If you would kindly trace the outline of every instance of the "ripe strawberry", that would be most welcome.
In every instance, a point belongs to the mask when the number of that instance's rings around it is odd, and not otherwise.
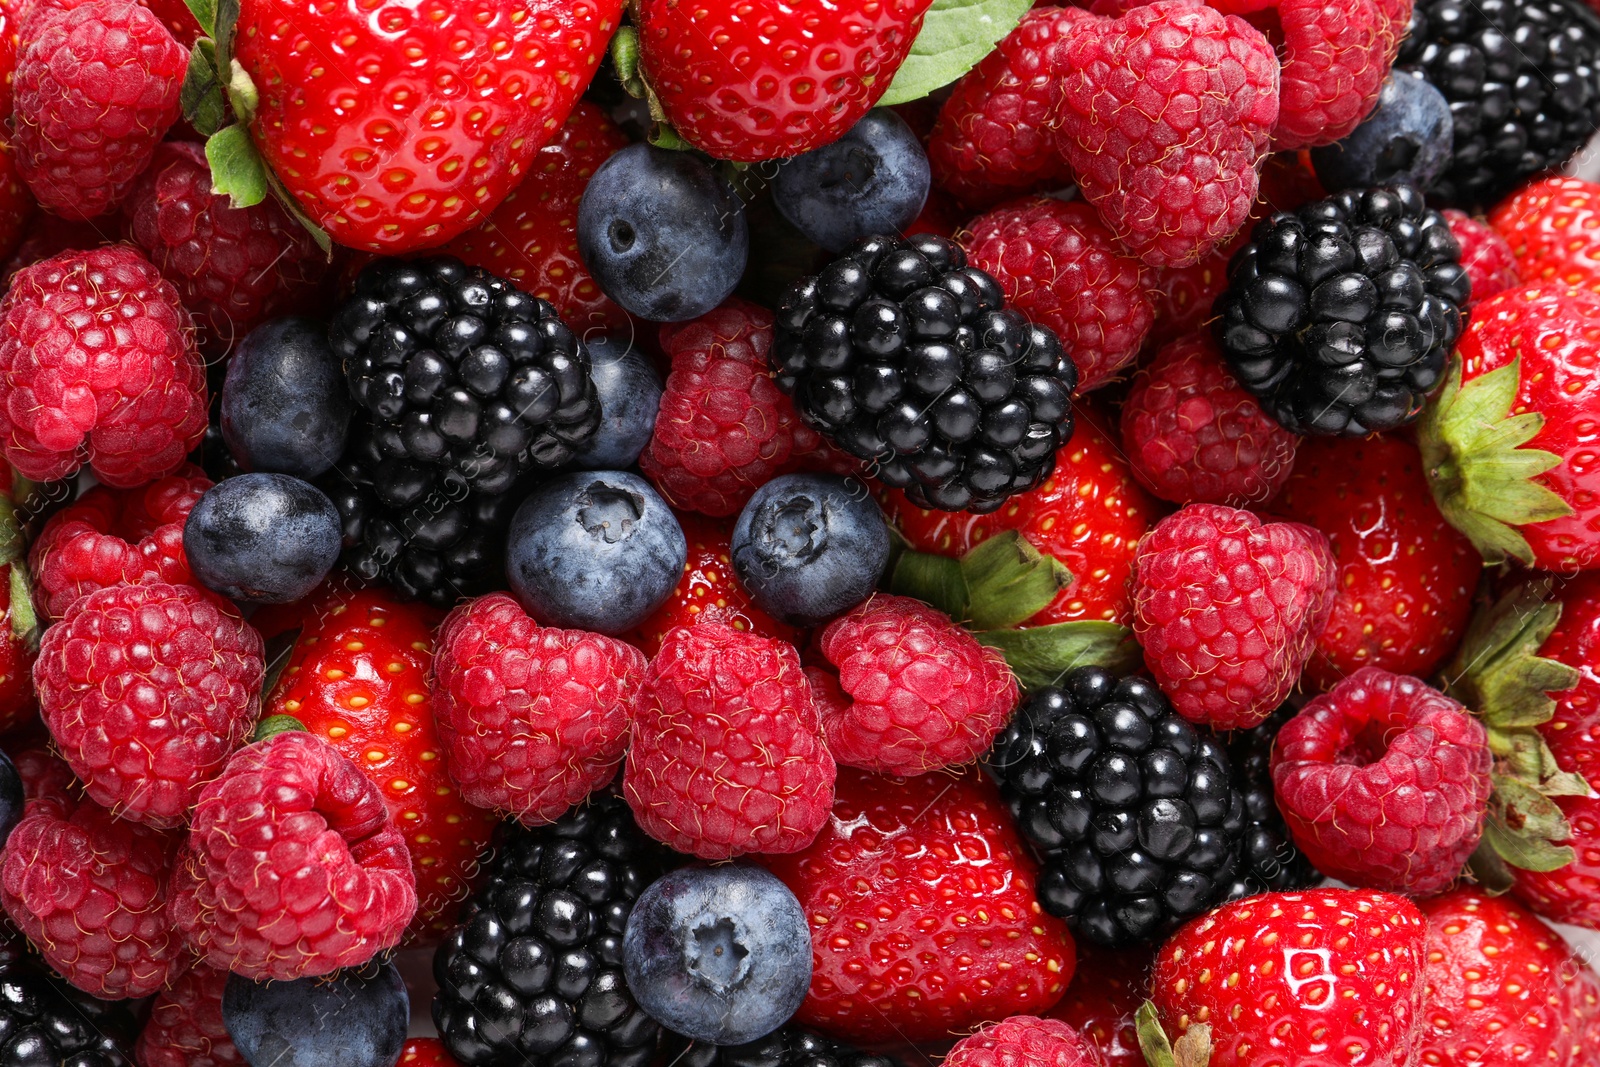
[[[1556,176],[1535,181],[1503,200],[1489,215],[1489,222],[1509,243],[1520,279],[1529,284],[1550,284],[1600,290],[1600,249],[1595,236],[1600,227],[1600,184],[1573,177]]]
[[[1164,1027],[1175,1036],[1202,1022],[1210,1026],[1213,1063],[1315,1067],[1410,1067],[1426,1031],[1423,1003],[1426,919],[1407,899],[1376,891],[1328,889],[1258,896],[1230,903],[1187,925],[1163,947],[1157,959],[1151,995]]]
[[[672,0],[641,0],[633,12],[639,35],[641,70],[671,125],[687,142],[717,159],[749,162],[794,156],[838,139],[878,102],[909,51],[932,0],[804,0],[752,9],[738,0],[708,0],[693,5]]]
[[[1375,436],[1362,439],[1311,438],[1302,443],[1294,472],[1273,505],[1274,512],[1319,530],[1329,539],[1338,568],[1333,608],[1306,668],[1305,680],[1324,690],[1365,665],[1395,672],[1427,677],[1454,649],[1465,630],[1482,562],[1470,542],[1445,521],[1433,501],[1418,451],[1408,440]]]
[[[440,1040],[436,1038],[411,1038],[406,1041],[399,1059],[393,1067],[458,1067],[458,1062],[451,1057]]]
[[[1103,1060],[1094,1045],[1085,1035],[1058,1019],[1015,1015],[965,1037],[952,1048],[943,1062],[950,1067],[1103,1067]]]
[[[535,152],[556,134],[592,78],[620,18],[621,0],[489,0],[469,6],[445,3],[374,10],[360,0],[296,5],[293,9],[265,0],[248,0],[242,6],[234,36],[235,57],[254,81],[261,100],[251,125],[257,146],[301,209],[341,244],[391,255],[441,245],[483,221],[530,169]],[[338,42],[340,60],[328,53],[327,42]]]
[[[193,13],[183,0],[139,0],[142,4],[151,10],[169,30],[180,45],[187,49],[192,48],[196,39],[203,35],[202,29]]]
[[[1537,284],[1508,290],[1474,307],[1472,321],[1444,375],[1444,386],[1418,424],[1423,463],[1442,514],[1493,563],[1509,557],[1545,570],[1574,571],[1600,564],[1600,464],[1593,462],[1596,406],[1600,404],[1600,292]]]
[[[198,962],[156,997],[136,1047],[136,1062],[142,1067],[233,1067],[246,1063],[226,1029],[222,1014],[222,999],[229,973]]]
[[[1460,261],[1470,280],[1470,308],[1508,288],[1518,285],[1521,281],[1515,254],[1507,240],[1493,227],[1456,209],[1446,209],[1443,214],[1461,249]]]
[[[354,762],[378,788],[394,822],[405,838],[416,880],[418,905],[409,934],[413,941],[441,935],[454,919],[454,907],[469,891],[496,821],[491,813],[467,803],[447,775],[429,682],[437,614],[424,606],[399,603],[383,592],[329,589],[303,612],[300,631],[280,677],[268,697],[265,714],[291,716]]]
[[[1554,704],[1552,717],[1539,727],[1560,767],[1565,771],[1578,773],[1600,790],[1600,571],[1587,571],[1558,586],[1550,599],[1560,606],[1559,618],[1536,654],[1564,664],[1576,673],[1576,684],[1550,694]]]
[[[1553,799],[1569,831],[1568,835],[1552,843],[1572,849],[1573,857],[1570,862],[1550,871],[1512,869],[1515,895],[1544,917],[1552,921],[1600,930],[1600,797],[1560,796]]]
[[[1047,1013],[1049,1017],[1063,1020],[1085,1035],[1101,1053],[1105,1067],[1147,1067],[1136,1033],[1135,1016],[1146,996],[1147,975],[1153,958],[1148,950],[1110,950],[1087,943],[1080,948],[1075,976],[1062,1000]]]
[[[842,769],[831,818],[811,847],[796,855],[768,859],[767,864],[796,895],[813,926],[813,976],[809,994],[796,1015],[797,1022],[858,1042],[942,1040],[977,1023],[1021,1012],[1042,1012],[1058,1000],[1073,976],[1075,946],[1061,921],[1043,911],[1035,895],[1036,870],[993,783],[971,768],[959,772],[899,779]]]

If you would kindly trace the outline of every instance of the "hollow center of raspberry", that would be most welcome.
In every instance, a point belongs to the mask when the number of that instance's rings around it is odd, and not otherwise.
[[[749,972],[748,949],[744,947],[737,924],[729,916],[713,919],[706,917],[695,925],[688,949],[689,956],[688,965],[690,973],[720,995],[731,991],[743,981]]]
[[[1376,721],[1368,723],[1352,737],[1351,741],[1342,748],[1336,762],[1341,765],[1364,766],[1379,762],[1387,753],[1395,738],[1403,731],[1404,727]]]
[[[597,482],[586,490],[582,507],[578,510],[578,520],[587,533],[611,545],[626,539],[641,517],[644,502],[635,495]]]
[[[815,501],[800,498],[776,511],[769,534],[769,540],[779,554],[794,560],[806,560],[814,557],[824,546],[826,539],[825,527]]]

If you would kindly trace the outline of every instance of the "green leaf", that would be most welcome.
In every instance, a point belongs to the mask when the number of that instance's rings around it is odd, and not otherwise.
[[[33,602],[31,584],[28,569],[19,559],[10,568],[9,582],[11,627],[13,639],[20,645],[36,652],[43,631]]]
[[[236,26],[240,13],[240,0],[211,0],[215,5],[215,11],[212,36],[216,45],[216,62],[218,71],[230,70],[233,53],[232,48]]]
[[[220,129],[207,140],[205,150],[212,174],[213,188],[217,193],[229,196],[234,207],[244,208],[261,203],[269,193],[269,181],[265,164],[244,126],[236,124]]]
[[[296,730],[305,731],[305,727],[299,720],[292,716],[286,715],[272,715],[259,721],[251,738],[252,742],[263,741],[282,733]]]
[[[1578,671],[1556,660],[1539,656],[1538,651],[1560,620],[1561,602],[1550,598],[1550,581],[1538,580],[1520,584],[1475,614],[1457,654],[1443,673],[1446,692],[1476,713],[1492,731],[1532,728],[1552,719],[1556,701],[1549,695],[1577,685]]]
[[[291,656],[294,647],[302,631],[299,626],[276,635],[265,643],[263,655],[266,664],[263,683],[261,691],[264,699],[269,699]]]
[[[1042,553],[1015,531],[1007,531],[977,545],[962,558],[960,567],[965,583],[969,608],[967,616],[976,628],[986,630],[1005,628],[1020,624],[1050,604],[1059,592],[1072,582],[1072,574],[1058,560]]]
[[[246,126],[252,122],[259,104],[259,93],[253,81],[237,58],[231,58],[230,63],[230,76],[227,86],[227,96],[239,123]]]
[[[1160,1022],[1159,1015],[1154,1003],[1147,1000],[1141,1005],[1136,1014],[1136,1030],[1140,1046],[1148,1067],[1176,1067],[1176,1059],[1172,1045]]]
[[[331,263],[333,244],[330,235],[308,216],[301,207],[299,201],[282,185],[281,181],[270,168],[265,168],[268,182],[277,200],[289,213],[311,236],[320,249]]]
[[[960,562],[946,557],[908,550],[902,553],[896,562],[889,584],[890,591],[897,594],[913,597],[937,608],[958,622],[968,617],[968,593]]]
[[[1081,620],[1031,628],[986,630],[973,634],[980,643],[1001,650],[1022,688],[1033,689],[1057,683],[1064,674],[1077,666],[1095,664],[1117,671],[1135,669],[1141,661],[1141,653],[1128,628],[1110,622]]]
[[[618,79],[625,91],[635,98],[644,98],[645,86],[639,74],[639,42],[637,30],[631,25],[622,25],[613,36],[610,48],[610,54]]]
[[[894,75],[892,83],[878,102],[881,107],[918,99],[956,80],[978,63],[1013,29],[1032,6],[1031,0],[935,0],[925,15],[923,25],[906,59]]]
[[[1499,855],[1492,840],[1486,835],[1469,860],[1468,867],[1476,881],[1491,895],[1498,896],[1510,891],[1514,884],[1514,874],[1511,868]]]
[[[185,0],[186,5],[207,36],[214,32],[216,13],[216,7],[215,0]]]
[[[184,115],[197,132],[207,137],[215,133],[226,119],[226,106],[215,61],[215,43],[207,38],[200,38],[191,51],[180,98]]]

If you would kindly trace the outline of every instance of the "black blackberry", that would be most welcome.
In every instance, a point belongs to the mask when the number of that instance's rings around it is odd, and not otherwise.
[[[1471,282],[1459,261],[1461,251],[1446,222],[1413,187],[1392,187],[1348,191],[1263,220],[1229,266],[1229,286],[1215,305],[1217,335],[1235,374],[1277,421],[1294,433],[1359,436],[1409,423],[1417,417],[1463,327]]]
[[[626,803],[614,795],[601,795],[544,828],[511,830],[493,863],[487,883],[465,903],[459,925],[436,950],[433,967],[439,990],[433,1002],[433,1017],[446,1048],[463,1065],[525,1064],[529,1067],[645,1067],[656,1052],[660,1027],[637,1006],[624,981],[622,946],[626,921],[636,898],[665,867],[662,850],[638,831]]]
[[[1010,495],[1033,488],[1052,472],[1057,449],[1070,438],[1073,426],[1070,399],[1078,374],[1053,332],[1004,307],[1004,294],[993,276],[967,264],[963,249],[944,238],[924,234],[905,239],[864,237],[815,276],[801,280],[786,294],[777,311],[777,339],[771,356],[780,387],[792,394],[804,419],[843,450],[862,460],[881,482],[903,489],[918,506],[977,512],[994,511]]]
[[[132,1050],[138,1026],[128,1003],[103,1001],[70,987],[16,943],[4,942],[0,944],[0,1067],[130,1067],[133,1061]]]
[[[1042,856],[1039,898],[1046,909],[1066,919],[1075,932],[1100,945],[1121,946],[1156,941],[1222,900],[1239,873],[1241,843],[1247,820],[1245,800],[1234,783],[1223,745],[1176,714],[1154,683],[1138,675],[1120,678],[1099,667],[1080,667],[1067,674],[1061,686],[1032,691],[988,757],[1021,831]]]
[[[1429,191],[1442,204],[1466,207],[1489,206],[1530,176],[1563,164],[1584,146],[1600,123],[1600,21],[1583,0],[1416,0],[1407,38],[1402,43],[1395,69],[1424,77],[1446,97],[1453,116],[1453,146],[1449,166]]]
[[[329,327],[330,344],[341,360],[359,415],[342,460],[321,482],[345,520],[346,565],[363,578],[387,580],[403,594],[445,604],[486,589],[498,570],[498,551],[515,502],[506,500],[529,471],[565,465],[599,427],[600,408],[585,352],[551,306],[487,272],[444,256],[414,261],[378,260],[360,272],[352,297],[338,309]]]
[[[863,1051],[796,1025],[789,1025],[757,1040],[740,1045],[722,1046],[692,1040],[666,1032],[664,1062],[674,1067],[898,1067],[889,1057]]]
[[[1314,886],[1323,879],[1310,862],[1293,844],[1276,802],[1270,769],[1271,750],[1279,729],[1296,713],[1287,704],[1257,726],[1228,734],[1228,752],[1233,773],[1246,805],[1247,821],[1242,843],[1242,863],[1226,899],[1234,899],[1269,892],[1289,891]]]

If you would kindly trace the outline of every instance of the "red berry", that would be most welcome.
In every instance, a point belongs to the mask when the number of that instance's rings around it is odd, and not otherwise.
[[[1555,844],[1572,848],[1574,856],[1571,862],[1553,871],[1543,872],[1513,868],[1515,894],[1541,915],[1552,921],[1600,930],[1600,798],[1559,796],[1553,799],[1571,829],[1568,838]]]
[[[1085,1036],[1060,1019],[1015,1015],[965,1037],[954,1046],[943,1062],[948,1067],[1104,1067],[1103,1057]]]
[[[40,214],[36,209],[36,202],[18,172],[15,154],[7,144],[0,143],[0,260],[18,251],[26,236],[34,219]],[[4,18],[0,15],[0,33],[4,33]],[[4,47],[0,46],[0,55]]]
[[[1519,279],[1530,284],[1552,284],[1600,290],[1600,244],[1595,237],[1600,230],[1600,184],[1573,177],[1556,176],[1534,181],[1501,202],[1489,215],[1489,224],[1504,237],[1511,249]],[[1473,300],[1482,299],[1474,284]]]
[[[1570,666],[1578,672],[1577,685],[1550,695],[1556,704],[1551,720],[1539,726],[1562,770],[1579,773],[1593,785],[1600,789],[1600,684],[1600,571],[1585,571],[1554,589],[1554,598],[1561,606],[1560,618],[1536,654]]]
[[[406,1041],[395,1067],[458,1067],[458,1061],[451,1057],[440,1040],[436,1038],[411,1038]]]
[[[1074,979],[1063,998],[1047,1015],[1070,1024],[1087,1038],[1101,1053],[1105,1067],[1147,1067],[1136,1032],[1135,1015],[1145,999],[1148,973],[1152,958],[1148,950],[1117,951],[1086,944],[1081,947]]]
[[[642,830],[677,850],[714,861],[748,853],[788,853],[806,848],[827,820],[836,771],[833,758],[824,747],[813,698],[797,652],[792,646],[710,621],[670,632],[645,673],[626,761],[625,795]]]
[[[205,787],[194,810],[189,843],[175,876],[174,918],[196,950],[211,964],[257,980],[315,976],[363,963],[398,943],[416,908],[415,882],[403,837],[392,821],[378,787],[333,748],[305,731],[289,730],[238,751],[220,776]]]
[[[33,673],[43,715],[57,746],[93,800],[121,817],[164,828],[181,827],[202,785],[214,777],[254,725],[259,713],[264,670],[261,639],[247,623],[195,588],[150,581],[98,590],[78,600],[45,634]]]
[[[1520,284],[1516,256],[1506,239],[1494,228],[1456,209],[1445,209],[1443,214],[1461,249],[1460,262],[1468,274],[1471,288],[1470,307],[1506,289]]]
[[[34,212],[24,226],[19,243],[5,263],[0,279],[0,285],[8,286],[19,270],[67,251],[82,251],[98,247],[107,241],[98,228],[89,222],[65,219],[43,212]]]
[[[245,1064],[244,1057],[235,1046],[225,1026],[222,1014],[222,997],[229,973],[198,962],[156,998],[135,1049],[136,1062],[143,1067],[233,1067]]]
[[[1434,894],[1452,885],[1482,836],[1489,794],[1492,759],[1485,728],[1460,704],[1415,678],[1365,666],[1313,701],[1280,729],[1274,747],[1271,770],[1278,803],[1296,846],[1325,874],[1357,884],[1418,896]]]
[[[192,48],[197,38],[208,35],[202,29],[195,16],[183,0],[139,0],[142,4],[150,9],[170,31],[179,44],[186,48]]]

